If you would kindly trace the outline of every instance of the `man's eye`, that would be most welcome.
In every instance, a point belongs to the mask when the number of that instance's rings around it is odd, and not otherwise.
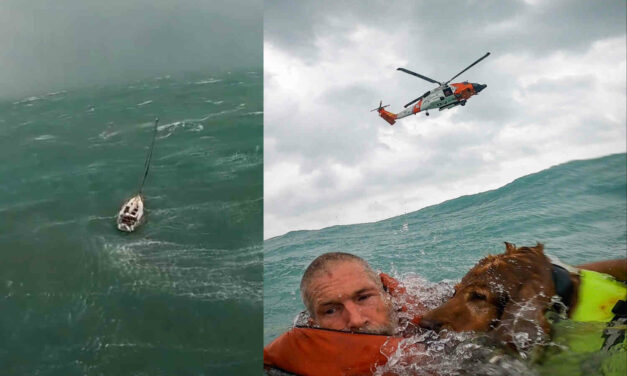
[[[337,310],[334,308],[330,308],[324,311],[325,316],[326,315],[329,315],[334,314]]]
[[[373,296],[369,294],[370,295],[364,295],[358,296],[358,301],[364,301]]]

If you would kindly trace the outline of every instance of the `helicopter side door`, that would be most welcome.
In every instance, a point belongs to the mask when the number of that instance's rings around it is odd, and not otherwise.
[[[455,97],[453,96],[453,92],[450,87],[447,86],[443,88],[439,88],[431,92],[429,96],[430,100],[428,104],[428,108],[439,108],[447,105],[454,101]]]
[[[453,91],[451,87],[449,86],[445,86],[438,91],[438,96],[434,102],[435,107],[437,107],[441,108],[447,106],[448,106],[452,103],[457,101],[457,98],[453,95]]]
[[[448,97],[453,95],[453,91],[451,87],[447,86],[443,89],[443,93],[445,97]]]

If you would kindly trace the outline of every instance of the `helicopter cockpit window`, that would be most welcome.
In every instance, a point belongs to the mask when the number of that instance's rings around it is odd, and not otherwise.
[[[449,96],[453,94],[452,89],[449,87],[447,87],[443,89],[443,92],[445,96]]]

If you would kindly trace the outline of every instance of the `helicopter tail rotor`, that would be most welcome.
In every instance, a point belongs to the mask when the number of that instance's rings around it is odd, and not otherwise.
[[[384,108],[389,107],[389,104],[384,106],[382,105],[382,101],[380,101],[380,103],[378,107],[370,111],[371,112],[375,111],[382,112],[380,111],[384,109]]]
[[[372,110],[371,111],[371,112],[376,111],[380,114],[379,115],[391,125],[393,125],[397,116],[397,115],[386,110],[384,109],[390,105],[387,105],[383,106],[381,100],[380,103],[378,107]]]

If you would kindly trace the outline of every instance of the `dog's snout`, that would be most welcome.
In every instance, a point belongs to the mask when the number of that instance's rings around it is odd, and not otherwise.
[[[423,328],[429,329],[431,330],[438,331],[442,328],[442,324],[440,321],[432,319],[424,318],[422,318],[419,325]]]

